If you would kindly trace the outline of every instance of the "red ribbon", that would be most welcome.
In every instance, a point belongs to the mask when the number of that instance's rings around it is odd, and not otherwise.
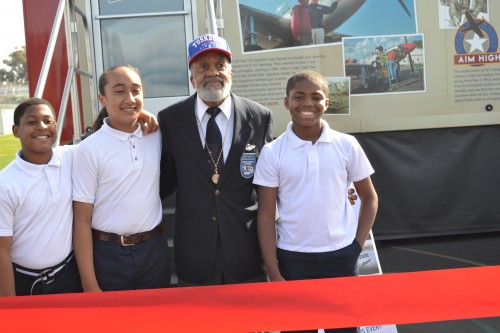
[[[74,331],[99,332],[195,332],[251,332],[382,325],[387,324],[402,324],[500,316],[500,266],[482,267],[329,279],[201,287],[179,288],[116,292],[0,298],[0,321],[3,331],[63,332]]]

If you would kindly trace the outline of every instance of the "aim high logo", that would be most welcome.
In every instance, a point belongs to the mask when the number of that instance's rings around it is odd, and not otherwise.
[[[454,57],[454,65],[466,65],[479,66],[492,63],[500,63],[500,53],[497,53],[498,45],[498,37],[494,28],[484,19],[473,18],[469,11],[465,12],[466,22],[459,27],[455,39],[455,49],[457,54]]]

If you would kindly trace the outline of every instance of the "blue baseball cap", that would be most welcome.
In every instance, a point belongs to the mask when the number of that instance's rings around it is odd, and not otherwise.
[[[224,54],[231,62],[232,55],[227,41],[223,38],[216,35],[210,34],[205,34],[198,37],[189,43],[188,50],[188,63],[190,64],[196,57],[205,52],[212,51],[216,51]]]

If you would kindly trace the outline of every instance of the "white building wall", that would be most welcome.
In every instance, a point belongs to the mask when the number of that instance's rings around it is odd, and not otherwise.
[[[1,109],[0,118],[0,135],[12,134],[12,129],[13,119],[14,109]]]

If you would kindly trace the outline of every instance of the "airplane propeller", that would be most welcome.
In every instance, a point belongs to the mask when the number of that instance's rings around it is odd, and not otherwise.
[[[410,65],[411,71],[414,75],[415,72],[413,62],[411,56],[411,52],[409,52],[408,55],[408,60]],[[408,44],[408,41],[406,35],[405,38],[405,43]]]
[[[410,18],[411,16],[411,14],[409,10],[405,4],[403,0],[399,0],[399,2],[408,15]]]

